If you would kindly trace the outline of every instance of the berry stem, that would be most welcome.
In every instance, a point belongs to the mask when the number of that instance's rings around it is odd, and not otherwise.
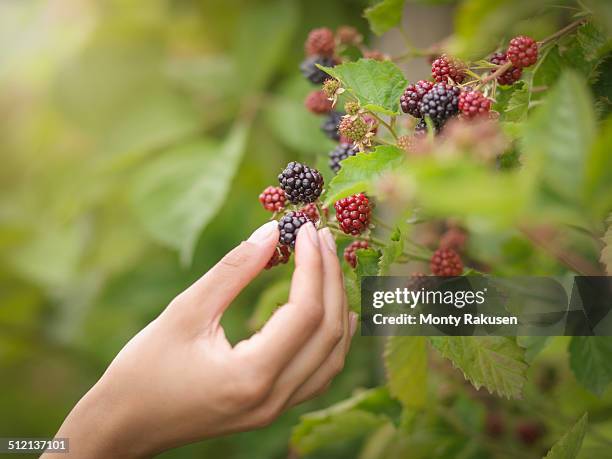
[[[392,143],[380,138],[381,137],[373,137],[372,140],[380,144],[385,145],[389,145],[391,146],[396,145]]]
[[[570,33],[579,27],[586,22],[586,18],[582,18],[576,21],[575,21],[539,42],[537,43],[540,47],[545,45],[560,38],[565,35]]]
[[[380,117],[373,112],[369,110],[368,109],[368,114],[375,118],[377,120],[383,125],[387,128],[387,129],[392,135],[397,142],[398,137],[395,131],[391,125],[385,121]]]
[[[507,62],[500,66],[498,66],[496,70],[488,75],[482,78],[480,83],[478,87],[479,89],[490,81],[494,80],[501,75],[507,71],[513,66],[512,62],[508,60]]]

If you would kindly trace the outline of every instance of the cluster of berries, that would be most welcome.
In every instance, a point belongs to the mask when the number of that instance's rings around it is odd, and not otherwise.
[[[440,131],[449,119],[460,114],[468,118],[488,115],[491,108],[492,101],[481,92],[468,86],[464,88],[460,87],[468,75],[468,68],[466,64],[448,55],[442,55],[432,62],[431,72],[433,81],[421,80],[407,87],[400,99],[401,110],[419,119],[415,129],[415,135],[421,135],[427,131],[426,117],[430,118],[436,131]],[[493,65],[502,66],[511,63],[510,67],[497,77],[497,83],[504,85],[510,85],[519,80],[522,74],[522,69],[534,64],[537,60],[538,54],[538,45],[531,37],[519,36],[512,39],[506,51],[493,54],[489,60]]]
[[[319,171],[299,162],[290,162],[278,176],[279,186],[267,186],[259,196],[259,201],[266,210],[275,213],[285,210],[287,205],[292,204],[294,208],[285,213],[279,220],[279,240],[276,250],[266,267],[268,269],[279,264],[286,263],[289,259],[291,250],[295,247],[297,233],[302,226],[310,222],[314,224],[318,223],[320,219],[319,209],[316,203],[323,190],[323,178]],[[369,228],[371,208],[368,198],[364,194],[360,193],[339,200],[334,205],[339,228],[347,235],[358,236]],[[323,209],[324,215],[327,216],[327,209]]]

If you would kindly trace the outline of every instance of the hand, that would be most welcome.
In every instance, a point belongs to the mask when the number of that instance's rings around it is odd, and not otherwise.
[[[229,253],[205,275],[174,299],[158,317],[141,331],[121,350],[102,377],[74,408],[61,427],[56,437],[69,437],[70,457],[97,458],[146,457],[166,449],[205,438],[262,427],[270,423],[283,411],[325,391],[331,380],[342,368],[356,324],[356,314],[349,314],[333,237],[328,229],[316,230],[311,223],[300,228],[296,242],[295,263],[289,302],[278,309],[260,332],[232,347],[219,323],[223,312],[240,292],[264,267],[274,250],[278,237],[277,222],[269,222],[253,233],[250,238]]]

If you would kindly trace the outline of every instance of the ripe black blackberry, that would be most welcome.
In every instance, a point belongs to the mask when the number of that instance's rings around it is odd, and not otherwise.
[[[341,143],[335,148],[329,152],[329,165],[332,171],[336,173],[340,170],[341,166],[341,162],[345,159],[351,156],[355,156],[359,151],[358,147],[351,143]]]
[[[285,264],[289,261],[291,253],[289,246],[285,245],[278,244],[273,254],[268,262],[265,267],[266,270],[271,269],[271,268],[280,264]]]
[[[522,69],[513,66],[508,70],[502,74],[497,78],[497,82],[502,85],[511,85],[520,79],[522,75]],[[505,64],[508,60],[506,53],[500,52],[496,52],[489,58],[489,62],[499,66]]]
[[[290,211],[281,218],[278,223],[280,235],[279,238],[279,243],[294,249],[296,238],[300,227],[308,223],[312,223],[305,213],[301,212]]]
[[[305,203],[310,203],[316,201],[321,194],[323,186],[323,178],[318,170],[309,167],[299,162],[290,162],[282,172],[278,176],[280,186],[285,192],[287,198],[292,204]]]
[[[338,127],[345,113],[334,111],[330,111],[327,115],[321,125],[321,130],[331,139],[336,141],[340,140],[340,135],[338,131]]]
[[[419,105],[419,109],[424,117],[430,117],[436,128],[441,129],[448,119],[458,114],[458,106],[460,91],[458,87],[449,85],[445,83],[437,83],[429,92],[424,95]]]
[[[357,240],[350,243],[345,249],[343,254],[344,258],[351,267],[355,268],[357,264],[357,258],[356,254],[357,250],[360,250],[369,248],[369,245],[367,241]]]
[[[336,65],[335,61],[332,57],[315,55],[307,58],[300,65],[300,70],[304,77],[314,84],[322,84],[325,80],[329,78],[328,74],[321,70],[316,65],[318,64],[327,67],[332,67]]]
[[[419,103],[425,94],[431,90],[434,84],[431,81],[421,80],[416,83],[411,84],[406,88],[403,94],[400,98],[400,104],[402,111],[411,115],[417,118],[421,118],[422,116],[419,107]]]

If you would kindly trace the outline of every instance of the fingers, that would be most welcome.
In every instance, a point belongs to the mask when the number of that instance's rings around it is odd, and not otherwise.
[[[317,396],[325,392],[329,386],[333,378],[342,370],[346,356],[350,347],[350,343],[357,327],[357,314],[350,312],[349,327],[347,333],[341,342],[337,344],[333,351],[325,361],[307,381],[292,395],[287,404],[289,406],[294,406]]]
[[[247,361],[260,366],[261,374],[272,375],[274,380],[319,328],[324,315],[322,295],[323,295],[323,273],[322,260],[317,233],[313,225],[309,223],[300,228],[296,241],[295,260],[295,268],[292,281],[289,302],[276,311],[260,332],[248,339],[237,344],[234,349],[238,354],[246,355]]]
[[[291,396],[324,362],[348,332],[347,320],[345,319],[344,294],[341,269],[338,260],[334,241],[329,229],[324,229],[319,232],[323,270],[324,285],[323,292],[324,315],[322,321],[315,334],[299,350],[277,381],[275,393],[283,399],[284,404]]]
[[[257,229],[248,239],[230,252],[203,276],[177,297],[169,309],[181,315],[196,325],[205,327],[219,320],[222,313],[248,283],[261,272],[272,255],[279,237],[277,221],[270,221]]]

